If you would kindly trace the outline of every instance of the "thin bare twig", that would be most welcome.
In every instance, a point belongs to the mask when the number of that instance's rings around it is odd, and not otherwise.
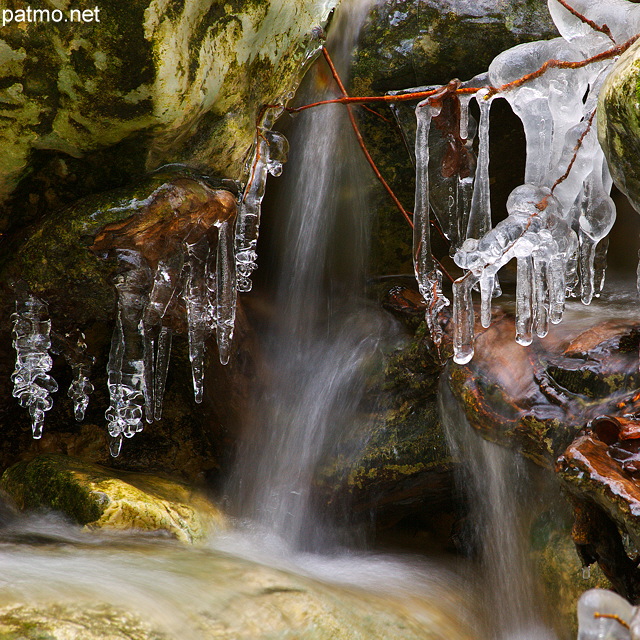
[[[456,94],[475,94],[482,88],[488,88],[487,98],[500,92],[504,92],[517,87],[544,74],[549,68],[580,68],[596,62],[618,56],[628,49],[640,37],[639,33],[624,43],[581,61],[575,62],[552,60],[545,62],[539,69],[516,80],[498,87],[461,87],[456,90]],[[425,99],[439,92],[440,88],[431,90],[394,95],[359,97],[343,96],[339,98],[321,101],[297,107],[287,107],[286,110],[291,113],[296,113],[319,106],[329,104],[335,104],[392,103]]]
[[[409,215],[389,185],[381,174],[367,149],[351,108],[347,105],[348,116],[358,142],[368,162],[372,168],[376,176],[392,199],[394,203],[408,222],[413,228],[413,223]],[[324,57],[339,88],[344,97],[349,97],[330,56],[326,48],[323,45],[322,50]]]
[[[601,26],[592,21],[572,7],[564,0],[557,0],[562,6],[575,16],[594,30],[600,32],[604,34],[615,44],[617,44],[608,26],[605,24]]]
[[[403,215],[412,228],[414,226],[410,216],[389,185],[381,174],[376,165],[367,148],[352,111],[350,105],[347,105],[348,116],[359,145],[376,176],[392,199],[394,203]],[[327,50],[323,45],[322,50],[324,57],[339,88],[344,97],[348,97],[346,89]],[[454,280],[441,263],[434,256],[434,259],[440,267],[443,274],[453,283]],[[436,227],[441,234],[443,232],[437,227]]]
[[[511,82],[497,87],[490,87],[486,97],[486,99],[498,93],[502,93],[518,87],[527,82],[543,75],[547,70],[552,68],[573,69],[581,68],[590,64],[614,57],[619,55],[628,49],[632,44],[638,40],[640,34],[637,34],[622,44],[591,57],[581,61],[572,62],[553,59],[547,61],[537,70]]]
[[[554,182],[554,183],[551,189],[552,194],[557,186],[567,179],[576,160],[579,151],[587,134],[588,134],[592,126],[594,118],[596,114],[596,109],[594,108],[590,115],[585,129],[578,139],[574,148],[572,157],[564,174]]]
[[[595,612],[594,614],[594,618],[599,619],[609,619],[614,620],[627,629],[630,629],[629,624],[625,621],[619,616],[615,614],[606,614]]]

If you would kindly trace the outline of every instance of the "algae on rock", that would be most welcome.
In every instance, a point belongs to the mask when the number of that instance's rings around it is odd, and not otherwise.
[[[184,162],[213,173],[238,179],[242,176],[244,159],[253,141],[257,116],[263,105],[286,101],[298,85],[308,55],[319,47],[322,28],[337,0],[306,0],[230,2],[219,0],[141,0],[123,3],[118,0],[100,2],[99,21],[11,22],[3,26],[0,41],[0,142],[4,151],[0,163],[0,231],[4,232],[83,195],[123,185],[132,174],[139,175],[168,162]],[[17,196],[6,201],[21,180]],[[69,3],[61,3],[66,13]]]
[[[74,521],[91,529],[103,529],[153,531],[163,531],[183,542],[195,542],[224,527],[224,518],[218,509],[197,492],[180,482],[148,474],[120,472],[69,457],[47,454],[28,461],[19,462],[5,471],[0,482],[0,486],[22,510],[47,509],[61,512]]]

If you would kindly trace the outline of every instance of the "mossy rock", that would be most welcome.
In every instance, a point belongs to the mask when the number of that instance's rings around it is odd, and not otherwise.
[[[432,348],[423,322],[411,339],[400,349],[386,357],[383,369],[371,378],[367,395],[375,400],[370,412],[364,415],[352,431],[326,459],[320,473],[319,486],[330,501],[340,501],[347,495],[352,513],[366,513],[376,509],[379,526],[390,526],[406,515],[419,512],[426,508],[434,510],[451,508],[453,489],[453,472],[455,465],[447,446],[437,407],[437,386],[442,365]]]
[[[83,607],[56,604],[45,606],[14,605],[0,609],[0,640],[103,640],[107,638],[111,640],[168,640],[168,636],[155,630],[148,624],[129,612],[105,605]]]
[[[597,564],[592,565],[585,574],[574,544],[571,537],[571,525],[566,521],[560,524],[557,517],[548,512],[542,512],[534,522],[531,528],[531,553],[536,572],[540,577],[547,602],[552,603],[559,634],[564,630],[563,640],[569,640],[577,637],[577,602],[584,591],[593,588],[611,589],[611,585]]]
[[[98,15],[90,21],[70,20],[72,7],[67,0],[54,5],[63,15],[62,21],[15,20],[4,25],[0,40],[0,141],[4,150],[0,162],[0,203],[6,201],[0,213],[0,231],[5,231],[76,197],[121,185],[131,177],[169,162],[181,161],[234,178],[241,178],[244,160],[254,138],[256,118],[263,105],[281,102],[295,89],[306,66],[308,53],[319,44],[318,35],[336,1],[294,0],[290,2],[199,0],[137,0],[125,3],[115,0],[100,2]],[[53,11],[50,3],[38,0],[31,5],[32,10]],[[20,181],[20,187],[10,202],[6,200]]]
[[[224,519],[219,510],[201,495],[186,485],[175,481],[147,474],[119,472],[73,458],[46,453],[32,460],[18,463],[5,471],[0,482],[0,486],[22,510],[49,509],[62,512],[73,521],[92,529],[163,531],[184,542],[193,542],[201,540],[214,530],[224,526]]]
[[[629,199],[636,210],[640,211],[640,171],[637,160],[640,150],[640,114],[637,107],[640,96],[640,42],[636,42],[614,64],[601,89],[598,106],[598,137],[605,154],[615,184]]]

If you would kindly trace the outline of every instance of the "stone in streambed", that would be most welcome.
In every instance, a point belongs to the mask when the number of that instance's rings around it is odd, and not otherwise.
[[[149,474],[118,472],[74,458],[46,453],[30,461],[20,462],[6,470],[0,481],[0,486],[16,503],[20,509],[49,509],[61,512],[74,521],[91,529],[165,531],[180,541],[192,543],[204,538],[211,532],[224,526],[224,519],[220,511],[201,495],[182,483]]]

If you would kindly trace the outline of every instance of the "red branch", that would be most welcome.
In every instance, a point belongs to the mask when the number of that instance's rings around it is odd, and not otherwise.
[[[412,228],[414,226],[410,216],[389,185],[381,174],[376,165],[367,148],[354,116],[350,105],[347,105],[348,116],[359,145],[376,176],[383,186],[395,204]],[[348,97],[346,89],[340,78],[336,68],[327,49],[323,45],[322,52],[334,79],[344,97]],[[440,262],[434,258],[439,265],[442,271],[452,283],[453,279]],[[440,229],[437,230],[442,233]]]
[[[579,19],[593,29],[604,34],[615,44],[616,44],[615,40],[608,26],[605,24],[601,26],[592,21],[569,5],[565,0],[557,0],[562,6]]]
[[[594,618],[599,619],[609,619],[614,620],[627,629],[629,629],[629,624],[625,621],[619,616],[615,614],[606,614],[595,612],[594,614]]]
[[[590,115],[585,129],[577,141],[573,151],[573,155],[565,172],[562,176],[555,181],[551,190],[552,194],[557,186],[567,179],[576,160],[579,151],[587,134],[588,134],[592,126],[594,118],[596,114],[596,109],[594,109]]]
[[[350,106],[347,106],[348,116],[358,142],[368,162],[372,168],[376,176],[408,223],[413,227],[413,223],[410,216],[397,197],[378,169],[366,146]],[[327,50],[323,45],[322,50],[323,55],[340,90],[344,97],[348,97],[346,90]]]
[[[541,76],[550,68],[580,68],[584,66],[620,55],[639,39],[640,33],[629,39],[624,43],[594,56],[581,61],[575,62],[552,60],[545,62],[539,69],[516,80],[498,87],[488,87],[487,97],[510,90]],[[295,113],[326,104],[344,104],[381,103],[386,104],[423,99],[432,96],[442,90],[438,89],[394,95],[359,97],[343,96],[339,98],[321,101],[297,107],[287,107],[286,110],[291,113]],[[465,87],[456,89],[456,94],[476,94],[482,87]]]

